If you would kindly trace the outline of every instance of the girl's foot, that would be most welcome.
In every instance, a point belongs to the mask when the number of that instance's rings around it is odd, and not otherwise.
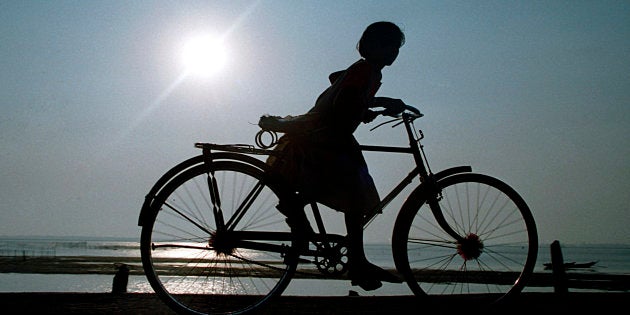
[[[352,285],[357,285],[368,291],[377,289],[382,286],[381,281],[396,283],[402,283],[403,281],[397,276],[367,261],[366,261],[354,266],[350,266],[349,277],[351,280]]]

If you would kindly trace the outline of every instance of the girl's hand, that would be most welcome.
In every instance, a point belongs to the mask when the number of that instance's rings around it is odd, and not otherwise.
[[[373,111],[368,109],[365,113],[365,114],[362,121],[364,123],[369,123],[373,121],[378,115],[382,113],[381,111]]]
[[[385,97],[375,97],[375,101],[374,103],[375,107],[382,107],[386,109],[380,114],[389,116],[396,117],[400,114],[406,109],[406,105],[402,100]]]

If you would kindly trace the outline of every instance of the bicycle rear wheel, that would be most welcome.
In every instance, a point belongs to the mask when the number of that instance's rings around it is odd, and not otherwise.
[[[193,314],[243,314],[260,307],[271,298],[282,293],[294,274],[297,262],[297,253],[294,249],[290,227],[285,223],[285,217],[274,208],[278,202],[277,192],[265,183],[262,169],[237,161],[213,161],[210,167],[202,163],[185,170],[168,182],[151,203],[151,211],[143,225],[141,237],[141,255],[146,276],[155,291],[169,307],[180,313]]]
[[[484,175],[467,173],[454,175],[439,181],[438,185],[441,191],[441,197],[438,202],[445,219],[449,226],[463,239],[458,241],[441,228],[427,203],[426,194],[419,189],[414,192],[403,206],[395,225],[392,245],[397,269],[401,272],[412,291],[418,296],[437,295],[474,295],[481,301],[493,303],[520,292],[526,284],[527,279],[532,273],[536,262],[538,243],[535,221],[525,201],[510,186],[495,178]]]

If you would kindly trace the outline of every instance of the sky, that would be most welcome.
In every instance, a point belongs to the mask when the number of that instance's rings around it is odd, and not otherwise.
[[[416,123],[426,137],[423,143],[433,172],[457,165],[471,165],[474,171],[494,176],[513,186],[529,204],[538,225],[540,243],[630,243],[630,1],[217,1],[58,1],[0,1],[0,236],[74,236],[139,238],[137,219],[144,197],[155,181],[172,166],[199,153],[194,142],[253,143],[257,120],[263,114],[281,115],[300,114],[309,109],[328,83],[328,73],[344,69],[359,58],[355,46],[364,28],[372,22],[384,20],[399,24],[407,38],[394,65],[384,69],[380,96],[397,97],[418,108],[426,115]],[[226,65],[209,76],[187,74],[181,52],[188,39],[204,33],[221,37],[225,48]],[[367,163],[382,195],[412,168],[410,158],[366,152]],[[400,195],[366,231],[366,242],[390,242],[394,218],[405,197]],[[378,121],[360,127],[355,135],[362,144],[405,145],[403,129],[381,128],[369,131]],[[326,211],[326,219],[339,222],[337,212]]]

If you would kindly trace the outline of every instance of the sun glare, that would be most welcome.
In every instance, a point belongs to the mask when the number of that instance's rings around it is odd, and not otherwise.
[[[223,42],[220,38],[207,35],[208,36],[201,36],[190,39],[183,48],[182,59],[187,73],[202,76],[210,76],[216,73],[225,66],[227,59],[227,53]]]

